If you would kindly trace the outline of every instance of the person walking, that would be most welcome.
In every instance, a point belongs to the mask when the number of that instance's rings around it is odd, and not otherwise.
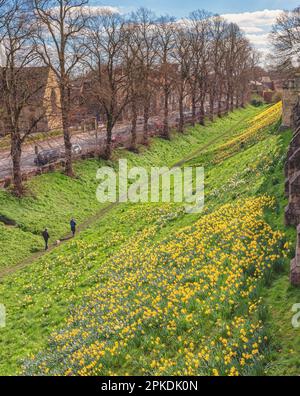
[[[76,221],[72,218],[70,222],[71,231],[74,238],[76,231]]]
[[[48,232],[47,228],[43,231],[42,235],[45,243],[45,251],[49,250],[48,249],[48,243],[50,236]]]

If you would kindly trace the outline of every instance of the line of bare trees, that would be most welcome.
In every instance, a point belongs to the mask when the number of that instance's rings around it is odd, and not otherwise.
[[[39,114],[24,130],[21,120],[22,112],[40,87],[36,83],[31,86],[22,79],[22,70],[27,67],[46,66],[55,74],[59,86],[66,164],[65,171],[68,176],[73,175],[70,123],[72,81],[76,78],[88,79],[91,83],[87,101],[92,102],[104,116],[107,132],[105,157],[110,158],[112,150],[112,130],[125,111],[130,114],[131,128],[131,149],[137,151],[137,120],[141,113],[143,118],[143,144],[149,144],[149,121],[154,109],[153,103],[159,92],[162,99],[162,137],[170,139],[170,101],[175,99],[179,116],[178,130],[182,132],[184,128],[186,106],[190,107],[192,123],[204,124],[207,108],[211,121],[215,113],[219,116],[245,104],[247,99],[248,85],[255,58],[253,50],[239,27],[205,11],[194,11],[188,18],[178,21],[168,16],[158,17],[150,10],[142,8],[129,15],[122,15],[104,8],[88,7],[88,0],[0,0],[0,41],[5,53],[5,62],[0,69],[0,86],[3,97],[0,101],[0,115],[4,120],[11,137],[11,154],[13,161],[13,177],[15,193],[22,196],[23,190],[20,162],[23,144],[43,114]]]
[[[138,114],[143,114],[144,121],[143,130],[143,142],[148,145],[149,120],[153,105],[153,99],[157,96],[157,92],[161,93],[163,100],[162,112],[163,124],[161,135],[166,139],[170,138],[169,118],[170,98],[175,96],[178,104],[179,120],[179,130],[183,131],[184,121],[184,103],[191,102],[192,124],[199,122],[204,125],[205,105],[209,102],[209,114],[211,121],[216,113],[221,116],[223,112],[233,111],[234,106],[244,106],[247,96],[247,88],[254,62],[253,49],[236,24],[228,23],[222,18],[203,11],[195,11],[186,20],[176,21],[170,17],[157,17],[149,10],[142,8],[129,16],[111,13],[96,12],[90,15],[85,42],[89,72],[88,78],[92,80],[93,89],[100,108],[104,109],[108,135],[107,139],[106,156],[109,157],[111,153],[111,130],[122,114],[123,110],[129,108],[132,125],[132,149],[136,151],[136,123]]]
[[[300,5],[296,8],[289,11],[283,11],[278,17],[275,24],[274,23],[270,37],[273,47],[273,51],[269,58],[270,63],[273,67],[272,68],[291,76],[295,71],[299,71],[300,67]]]

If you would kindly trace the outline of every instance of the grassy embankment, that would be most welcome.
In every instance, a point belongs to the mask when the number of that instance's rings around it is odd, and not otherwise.
[[[285,282],[289,259],[285,257],[287,240],[293,240],[294,231],[283,235],[282,219],[285,202],[283,194],[283,163],[290,133],[278,134],[276,126],[264,128],[259,118],[253,120],[252,125],[244,134],[245,125],[228,133],[228,137],[192,159],[189,163],[206,165],[206,209],[201,215],[186,215],[179,205],[155,204],[119,205],[76,239],[1,282],[0,294],[7,307],[8,315],[7,327],[0,334],[0,373],[16,373],[20,368],[19,360],[30,353],[45,350],[27,365],[27,373],[60,373],[75,374],[139,373],[154,374],[263,374],[267,363],[274,359],[271,373],[278,369],[278,360],[289,356],[284,337],[279,341],[282,352],[276,352],[270,316],[260,298],[266,296],[267,306],[273,302],[276,288],[271,282]],[[156,140],[151,150],[138,157],[126,153],[132,164],[146,165],[171,164],[190,154],[191,148],[210,140],[218,123],[210,128],[210,135],[191,130],[189,135],[175,137],[172,143]],[[84,177],[79,181],[72,181],[69,189],[77,195],[76,186],[88,179],[82,203],[94,196],[95,185],[93,179],[96,167],[94,161],[77,164]],[[50,181],[65,180],[62,175],[52,174],[33,181],[31,188],[48,185]],[[63,220],[70,216],[69,209],[61,212],[60,222],[56,232],[66,232]],[[297,335],[290,325],[287,313],[281,320],[291,337]],[[45,351],[48,336],[57,327],[61,332],[53,335],[50,349]],[[53,189],[54,182],[48,192],[55,196],[66,188]],[[65,324],[64,319],[70,306],[75,308]],[[7,216],[16,202],[8,200]],[[222,124],[217,133],[224,132],[229,124]],[[44,198],[39,189],[35,204]],[[30,224],[40,228],[40,219]],[[274,197],[273,201],[261,195]]]
[[[0,214],[17,222],[17,227],[5,227],[0,221],[0,249],[2,253],[0,260],[0,269],[11,267],[29,256],[33,253],[42,249],[43,245],[40,235],[43,228],[48,227],[53,242],[61,238],[69,232],[69,221],[71,217],[75,217],[79,223],[96,214],[104,205],[100,205],[95,198],[95,193],[97,185],[96,172],[99,166],[104,165],[103,161],[90,160],[78,162],[76,168],[77,179],[72,180],[57,172],[40,176],[33,179],[28,183],[28,196],[20,201],[8,193],[0,190]],[[198,148],[207,144],[224,134],[221,141],[226,141],[242,131],[247,125],[248,120],[263,110],[248,106],[247,110],[239,110],[227,117],[204,127],[198,126],[194,128],[189,128],[184,135],[175,134],[171,142],[160,139],[154,139],[150,150],[145,152],[138,156],[122,151],[119,155],[127,157],[130,165],[151,166],[172,165]],[[219,143],[215,142],[210,147],[214,147]]]

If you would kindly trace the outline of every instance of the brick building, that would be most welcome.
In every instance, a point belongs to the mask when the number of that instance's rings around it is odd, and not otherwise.
[[[28,91],[29,99],[21,114],[21,129],[26,127],[35,120],[39,119],[34,132],[46,132],[51,130],[60,129],[62,126],[62,120],[60,106],[60,93],[58,84],[54,73],[49,67],[27,67],[20,71],[18,78],[20,93],[20,98],[24,97],[24,92]],[[0,97],[0,135],[4,136],[7,132],[5,124],[5,114],[4,105]]]

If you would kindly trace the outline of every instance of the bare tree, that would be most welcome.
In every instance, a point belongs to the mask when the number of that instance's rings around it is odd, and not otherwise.
[[[126,54],[126,58],[125,62],[127,66],[128,83],[129,101],[130,112],[131,122],[131,139],[130,150],[137,152],[137,125],[138,113],[143,104],[143,94],[141,81],[143,76],[143,64],[140,60],[139,56],[140,46],[141,45],[140,38],[138,32],[139,31],[134,21],[129,20],[127,24]]]
[[[107,137],[106,141],[105,158],[110,159],[112,150],[112,130],[116,123],[120,118],[125,108],[129,102],[130,94],[127,89],[128,85],[128,65],[126,65],[126,41],[127,35],[126,22],[120,14],[108,11],[100,11],[91,16],[86,36],[86,48],[88,53],[88,57],[86,61],[92,74],[92,79],[94,83],[94,93],[95,99],[100,107],[104,109],[106,120]]]
[[[234,103],[235,85],[236,84],[235,77],[235,72],[237,55],[239,50],[238,42],[241,37],[241,32],[239,26],[233,23],[230,23],[226,30],[225,44],[226,48],[225,63],[225,72],[226,86],[227,84],[226,91],[226,112],[233,111],[234,107]]]
[[[205,105],[206,96],[208,89],[209,68],[210,52],[210,24],[212,15],[204,10],[197,10],[190,14],[190,38],[192,55],[191,70],[189,78],[190,92],[192,104],[192,113],[193,125],[196,121],[196,108],[199,103],[200,109],[200,115],[199,120],[202,125],[204,125]]]
[[[300,6],[291,11],[284,11],[277,19],[276,23],[273,27],[270,38],[273,45],[274,53],[272,57],[273,63],[275,63],[280,70],[289,71],[299,68],[300,62]]]
[[[236,81],[235,90],[236,104],[236,108],[243,107],[245,106],[246,99],[249,92],[249,82],[251,78],[253,71],[253,67],[257,65],[252,62],[256,59],[251,56],[252,52],[252,49],[247,39],[241,36],[238,46],[239,48],[237,52],[235,72],[235,83]]]
[[[191,59],[192,55],[191,48],[191,42],[189,38],[188,24],[182,23],[177,26],[175,34],[175,47],[172,56],[174,57],[175,61],[178,66],[178,83],[174,85],[177,86],[178,101],[179,115],[179,121],[178,130],[183,133],[185,120],[184,117],[184,101],[188,94],[188,83],[190,78],[191,68]]]
[[[249,83],[251,79],[253,72],[253,68],[257,66],[257,57],[254,56],[255,52],[252,47],[249,41],[239,27],[236,24],[233,29],[235,32],[235,47],[233,65],[233,80],[235,103],[236,108],[240,107],[244,107],[246,98],[249,94]]]
[[[151,100],[156,90],[156,86],[153,77],[153,71],[157,57],[157,31],[155,27],[156,16],[149,10],[141,7],[136,13],[132,14],[131,19],[135,22],[137,29],[137,33],[136,37],[139,44],[139,49],[137,56],[142,68],[142,78],[141,83],[143,95],[143,109],[144,117],[143,136],[144,144],[148,146],[149,140],[149,135],[148,137]]]
[[[211,70],[209,82],[210,121],[214,119],[215,105],[217,100],[217,110],[218,116],[221,116],[221,104],[223,93],[224,75],[223,77],[222,69],[224,68],[225,50],[225,42],[226,32],[228,25],[224,19],[218,16],[214,16],[211,20],[210,29],[210,70]]]
[[[176,65],[172,62],[172,58],[171,56],[174,50],[175,44],[175,33],[174,18],[170,17],[161,17],[157,22],[156,26],[157,36],[157,47],[158,61],[160,66],[158,80],[159,84],[162,84],[164,99],[164,104],[163,123],[163,127],[162,136],[167,139],[170,139],[169,126],[169,100],[175,78],[176,72]]]
[[[37,21],[37,28],[35,36],[36,50],[42,62],[53,70],[59,83],[60,93],[60,100],[65,151],[65,161],[66,159],[65,171],[68,176],[73,176],[72,153],[72,148],[69,117],[70,117],[70,85],[72,76],[84,54],[79,38],[81,33],[83,33],[87,24],[87,14],[85,6],[89,0],[33,0]]]
[[[0,71],[0,89],[3,97],[0,100],[0,104],[3,108],[4,125],[10,136],[11,144],[11,153],[13,168],[13,177],[14,191],[17,196],[21,196],[24,192],[22,180],[21,163],[22,147],[27,137],[35,130],[38,123],[45,115],[42,109],[38,111],[33,111],[29,117],[24,114],[25,110],[35,101],[43,87],[43,82],[39,81],[39,77],[30,66],[35,64],[36,56],[33,43],[33,35],[35,32],[35,26],[33,22],[34,16],[31,8],[26,1],[20,0],[15,0],[14,2],[4,1],[1,6],[0,25],[0,38],[4,51],[4,57]]]

